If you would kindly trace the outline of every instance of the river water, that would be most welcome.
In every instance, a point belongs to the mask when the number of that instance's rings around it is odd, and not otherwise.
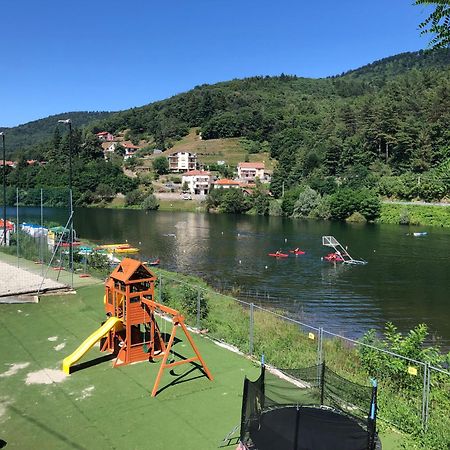
[[[79,237],[98,243],[128,242],[140,248],[144,257],[160,257],[162,268],[188,274],[199,275],[215,286],[224,287],[238,286],[242,291],[257,291],[259,295],[270,296],[264,301],[282,308],[309,324],[356,338],[370,328],[381,329],[387,321],[391,321],[403,332],[424,321],[429,327],[433,338],[446,348],[450,347],[450,234],[449,229],[437,228],[350,224],[256,216],[170,212],[146,212],[133,210],[92,209],[82,208],[75,211],[74,225]],[[369,264],[362,266],[333,265],[320,259],[331,250],[322,246],[322,235],[333,235],[345,246],[353,257],[366,259]],[[64,224],[67,219],[67,210],[46,208],[44,212],[45,219]],[[278,250],[286,251],[297,247],[306,251],[305,255],[280,259],[269,257],[268,253]],[[20,221],[32,220],[40,222],[40,210],[35,208],[21,208]],[[413,237],[412,231],[429,231],[426,237]]]

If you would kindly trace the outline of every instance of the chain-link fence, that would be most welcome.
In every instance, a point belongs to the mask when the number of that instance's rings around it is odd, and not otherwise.
[[[0,210],[2,214],[0,222],[0,264],[1,268],[0,287],[0,297],[12,297],[24,294],[35,294],[56,289],[65,289],[80,286],[93,281],[87,280],[90,274],[105,277],[109,272],[109,266],[106,255],[99,255],[93,252],[93,247],[81,244],[77,239],[76,230],[74,230],[71,238],[71,223],[72,217],[68,206],[70,198],[68,191],[57,189],[9,189],[7,197],[10,207]],[[56,215],[49,213],[48,206],[65,206],[68,210],[60,209]],[[36,204],[40,206],[28,207]]]
[[[379,385],[379,418],[411,434],[421,429],[429,436],[441,442],[450,442],[450,418],[445,406],[450,403],[450,374],[445,367],[435,367],[370,344],[339,335],[288,316],[276,307],[282,303],[263,291],[244,292],[234,286],[223,283],[219,292],[186,277],[176,277],[158,270],[157,298],[185,314],[187,323],[198,331],[235,348],[246,354],[257,356],[264,354],[267,362],[277,367],[293,368],[311,366],[325,361],[333,371],[358,383],[368,382],[368,373],[377,378]],[[34,293],[62,287],[76,287],[92,282],[93,278],[85,278],[90,274],[103,279],[110,273],[113,262],[110,254],[94,251],[94,246],[84,245],[73,246],[72,256],[70,250],[70,214],[62,212],[58,220],[46,216],[44,206],[55,203],[55,193],[42,190],[26,191],[16,190],[15,207],[7,208],[8,244],[0,246],[0,296]],[[28,203],[30,196],[39,198],[39,207],[28,210],[26,219],[20,208]],[[270,303],[275,309],[264,306]]]
[[[199,285],[159,271],[159,290],[161,299],[186,314],[188,324],[215,339],[232,345],[245,354],[259,357],[264,354],[266,362],[276,367],[293,368],[310,366],[324,361],[337,374],[361,384],[368,383],[370,374],[377,378],[379,389],[379,419],[409,434],[420,433],[433,436],[428,442],[437,441],[435,448],[450,440],[450,430],[448,412],[445,408],[450,399],[450,373],[443,368],[432,367],[423,362],[307,324],[287,316],[282,311],[272,310],[262,306],[261,300],[266,298],[264,293],[255,296],[255,303],[239,300],[227,294],[214,291],[205,285]],[[436,438],[437,429],[441,436]]]

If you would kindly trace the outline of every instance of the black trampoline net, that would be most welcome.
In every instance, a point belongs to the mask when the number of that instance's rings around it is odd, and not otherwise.
[[[322,364],[314,367],[270,371],[262,369],[260,377],[253,382],[245,378],[242,411],[240,440],[245,447],[252,450],[287,449],[297,450],[334,448],[354,450],[375,449],[376,389],[348,381]]]

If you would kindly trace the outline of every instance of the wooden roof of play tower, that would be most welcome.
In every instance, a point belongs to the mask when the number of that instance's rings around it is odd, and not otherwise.
[[[116,280],[121,281],[126,284],[135,282],[139,280],[144,280],[155,281],[156,279],[155,274],[139,261],[129,258],[124,258],[113,271],[110,276],[112,278]]]

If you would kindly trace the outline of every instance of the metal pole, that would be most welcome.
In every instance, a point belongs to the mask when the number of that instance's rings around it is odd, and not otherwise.
[[[19,267],[19,188],[16,188],[16,245],[17,263],[17,267]]]
[[[422,409],[422,426],[424,431],[426,430],[427,424],[427,408],[429,388],[429,383],[428,376],[429,374],[428,363],[426,362],[423,367],[424,372],[423,377],[423,388]]]
[[[3,132],[1,132],[0,135],[2,136],[3,158],[3,233],[2,244],[6,246],[7,244],[7,239],[6,235],[7,231],[6,218],[6,159],[5,140],[5,136]]]
[[[428,363],[426,363],[427,377],[426,397],[425,406],[425,426],[424,428],[426,432],[428,427],[429,411],[429,403],[430,395],[431,375],[431,370]]]
[[[70,270],[72,274],[72,289],[73,287],[73,209],[72,186],[72,127],[70,119],[68,123],[69,127],[69,186],[70,204],[70,208],[69,213],[71,218],[70,222],[69,253],[69,258]]]
[[[317,358],[317,364],[320,365],[323,361],[323,328],[321,327],[320,326],[318,334],[318,338],[317,353],[318,351]]]
[[[254,330],[254,305],[252,302],[250,305],[250,309],[249,334],[249,354],[251,355],[253,354],[253,350]]]
[[[43,242],[44,244],[43,219],[43,190],[41,187],[40,194],[41,199],[40,197],[41,202],[40,207],[41,218],[40,243],[39,256],[41,267],[41,276],[43,276],[44,272],[43,265],[44,263],[43,258],[44,260]]]
[[[66,119],[64,120],[58,120],[58,123],[64,123],[69,125],[69,220],[69,234],[70,232],[69,241],[69,269],[72,274],[72,289],[73,287],[73,212],[72,189],[72,130],[71,119]]]
[[[70,190],[70,205],[71,213],[70,215],[71,219],[70,224],[69,255],[69,263],[71,275],[71,287],[73,290],[74,284],[74,277],[73,256],[73,205],[72,194],[72,190]]]
[[[200,321],[201,313],[200,315],[201,303],[201,295],[200,290],[198,290],[197,301],[197,315],[196,320],[197,318],[197,324],[196,326],[199,331],[200,329]]]

